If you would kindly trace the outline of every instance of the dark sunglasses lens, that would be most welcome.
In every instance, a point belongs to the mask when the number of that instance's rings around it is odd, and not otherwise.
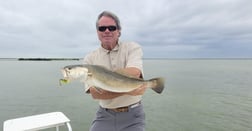
[[[108,27],[109,31],[115,31],[116,30],[116,26],[110,26]]]
[[[109,31],[115,31],[116,30],[116,26],[101,26],[97,29],[102,32],[103,32],[108,28]]]
[[[104,26],[100,26],[98,29],[99,31],[103,32],[108,28]]]

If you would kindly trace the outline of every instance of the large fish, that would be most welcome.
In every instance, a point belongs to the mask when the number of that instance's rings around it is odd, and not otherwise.
[[[113,92],[129,92],[140,87],[140,86],[144,85],[152,89],[156,92],[160,94],[163,91],[164,87],[164,79],[162,78],[155,78],[148,80],[139,79],[134,77],[128,76],[124,74],[118,72],[114,72],[105,68],[101,66],[95,65],[91,65],[85,64],[87,65],[72,65],[66,66],[62,69],[62,73],[64,77],[63,79],[60,79],[60,84],[69,82],[76,79],[81,79],[84,83],[99,89],[100,88],[104,90],[110,91]]]

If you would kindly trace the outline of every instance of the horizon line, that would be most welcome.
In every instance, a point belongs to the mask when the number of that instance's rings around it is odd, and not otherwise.
[[[15,60],[13,59],[20,60],[80,60],[84,58],[72,57],[73,58],[67,57],[23,57],[17,58],[19,57],[15,58],[1,58],[0,56],[0,59],[5,60],[3,59],[8,60],[8,59],[11,60]],[[144,57],[143,60],[148,59],[158,59],[162,60],[160,59],[174,60],[178,60],[182,59],[181,60],[185,59],[187,60],[192,59],[193,61],[193,59],[197,60],[198,58],[198,60],[203,59],[252,59],[252,56],[251,58],[249,57],[196,57],[192,58],[194,57],[190,58],[191,57],[185,58],[172,58],[158,57],[156,58],[152,57],[154,58],[150,57]]]

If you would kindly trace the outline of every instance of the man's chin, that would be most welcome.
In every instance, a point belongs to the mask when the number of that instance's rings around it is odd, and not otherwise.
[[[103,42],[105,44],[109,44],[113,43],[113,40],[111,39],[104,39]]]

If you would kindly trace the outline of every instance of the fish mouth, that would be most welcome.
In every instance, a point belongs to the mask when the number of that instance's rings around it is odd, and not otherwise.
[[[68,71],[64,69],[61,69],[61,71],[63,75],[63,76],[65,79],[68,75]]]
[[[70,82],[75,79],[82,78],[84,75],[84,78],[88,77],[86,76],[88,72],[88,69],[86,68],[80,67],[82,68],[74,67],[76,68],[72,67],[66,67],[62,69],[61,68],[61,72],[63,76],[63,78],[59,80],[59,82],[60,86],[64,84],[68,84]]]
[[[59,80],[59,85],[62,86],[63,84],[67,84],[71,81],[69,77],[69,71],[65,69],[61,69],[62,75],[63,73],[63,78]]]

